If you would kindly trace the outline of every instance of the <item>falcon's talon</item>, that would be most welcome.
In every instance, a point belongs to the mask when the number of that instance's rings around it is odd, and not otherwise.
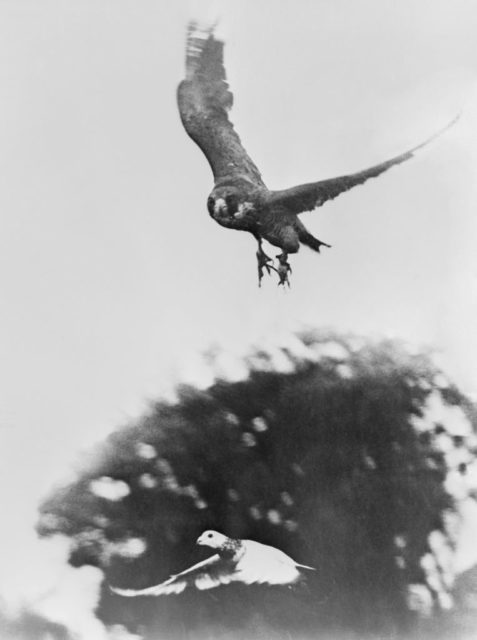
[[[287,259],[288,256],[285,252],[276,256],[278,263],[278,268],[274,270],[276,270],[279,276],[278,286],[283,285],[283,286],[288,285],[290,288],[290,283],[288,275],[292,273],[292,269]]]
[[[261,286],[261,282],[264,275],[264,267],[269,275],[270,275],[272,269],[278,273],[277,269],[271,263],[273,262],[271,258],[264,252],[260,244],[256,253],[258,264],[258,269],[259,287]]]
[[[289,279],[288,274],[291,273],[291,269],[289,265],[288,264],[286,265],[280,265],[280,266],[277,270],[278,276],[279,274],[279,279],[278,286],[283,285],[283,286],[288,285],[288,287],[290,287],[290,283]]]

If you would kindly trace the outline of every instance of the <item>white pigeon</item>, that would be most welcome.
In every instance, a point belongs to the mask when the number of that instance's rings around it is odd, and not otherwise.
[[[253,584],[290,585],[299,581],[302,576],[302,570],[316,570],[312,567],[299,564],[279,549],[250,540],[233,539],[212,530],[207,530],[198,537],[196,544],[207,546],[217,550],[216,554],[171,577],[160,584],[138,590],[109,587],[113,592],[122,596],[130,597],[143,596],[155,596],[181,593],[187,586],[194,586],[200,590],[210,589],[233,582],[240,582],[248,585]]]

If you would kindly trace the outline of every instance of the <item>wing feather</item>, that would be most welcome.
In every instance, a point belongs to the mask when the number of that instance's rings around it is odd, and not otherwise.
[[[213,588],[222,584],[226,584],[234,580],[233,572],[235,566],[215,553],[215,555],[209,558],[196,564],[180,573],[173,575],[165,581],[157,585],[138,590],[130,589],[123,589],[110,586],[112,592],[125,597],[150,596],[157,596],[182,593],[187,586],[194,586],[201,590]]]
[[[394,166],[404,162],[413,157],[416,152],[428,144],[451,126],[459,117],[458,115],[443,129],[415,147],[386,161],[356,173],[316,182],[304,184],[283,190],[270,192],[270,199],[271,203],[283,205],[287,211],[297,214],[306,211],[310,211],[322,205],[327,201],[335,198],[342,193],[371,179],[378,176]]]
[[[188,30],[186,56],[186,78],[178,86],[178,105],[181,119],[187,133],[201,149],[209,162],[216,181],[231,176],[240,176],[256,184],[263,185],[259,170],[243,148],[240,139],[228,117],[228,113],[233,103],[233,96],[228,86],[223,60],[223,42],[215,38],[212,30],[200,30],[195,23],[190,23]]]

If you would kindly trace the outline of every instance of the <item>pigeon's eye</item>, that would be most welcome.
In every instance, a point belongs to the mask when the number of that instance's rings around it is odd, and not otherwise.
[[[209,538],[209,539],[213,537],[213,534],[212,533],[208,533],[207,537]]]

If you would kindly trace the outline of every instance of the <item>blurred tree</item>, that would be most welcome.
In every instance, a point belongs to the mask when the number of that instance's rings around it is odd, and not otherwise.
[[[251,538],[279,547],[298,560],[319,569],[309,580],[307,592],[295,593],[287,589],[231,585],[208,592],[190,592],[166,598],[123,600],[104,590],[98,613],[107,624],[122,624],[146,638],[272,638],[306,637],[317,630],[345,630],[360,637],[395,637],[409,632],[417,614],[431,615],[450,606],[454,576],[447,561],[455,540],[459,500],[468,498],[463,483],[475,459],[475,437],[471,426],[472,406],[424,355],[411,353],[392,340],[372,343],[354,337],[312,332],[290,337],[286,344],[254,351],[243,361],[225,362],[221,352],[208,354],[209,363],[215,373],[215,382],[204,391],[187,385],[177,389],[177,403],[157,402],[140,421],[116,431],[88,457],[75,482],[52,493],[42,504],[39,531],[43,536],[61,532],[72,538],[71,563],[78,566],[88,563],[103,568],[107,582],[136,589],[151,585],[211,554],[194,547],[195,538],[206,528],[218,529],[231,536]]]
[[[73,636],[65,626],[47,619],[35,612],[23,609],[12,615],[4,614],[0,609],[0,638],[7,640],[74,640]]]

